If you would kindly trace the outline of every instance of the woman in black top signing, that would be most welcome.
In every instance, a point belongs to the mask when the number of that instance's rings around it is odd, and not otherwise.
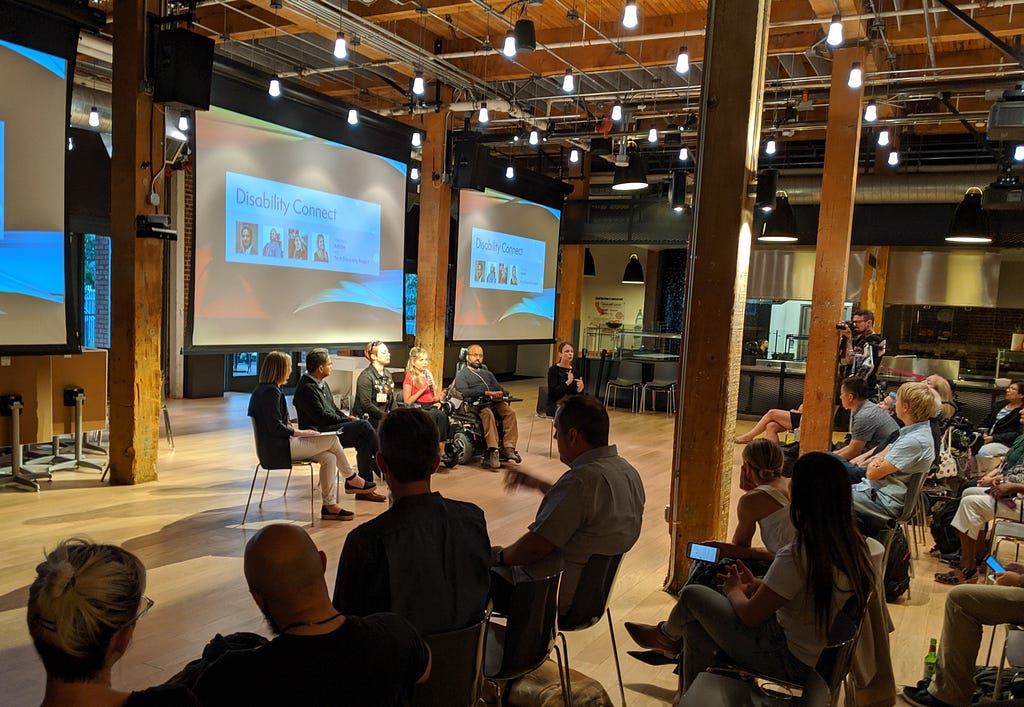
[[[364,355],[371,364],[357,377],[355,402],[351,413],[358,418],[366,415],[375,428],[380,421],[390,410],[394,401],[394,383],[390,374],[385,370],[391,359],[387,345],[380,341],[373,341],[366,345]]]
[[[564,342],[558,345],[558,361],[549,368],[547,378],[548,384],[546,414],[553,417],[558,401],[568,395],[582,394],[584,389],[584,380],[576,375],[572,367],[572,362],[575,356],[573,346],[568,342]]]

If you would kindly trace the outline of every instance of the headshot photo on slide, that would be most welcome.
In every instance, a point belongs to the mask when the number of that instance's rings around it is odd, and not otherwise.
[[[314,252],[314,261],[319,262],[323,262],[325,263],[329,261],[328,252],[327,254],[325,237],[323,233],[317,234],[316,241],[316,249]]]
[[[254,255],[258,255],[257,238],[258,228],[256,224],[247,222],[236,222],[236,252],[241,254]]]

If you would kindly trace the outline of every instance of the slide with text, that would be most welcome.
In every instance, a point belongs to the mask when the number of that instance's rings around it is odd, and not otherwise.
[[[546,244],[542,241],[474,227],[472,231],[471,257],[473,264],[473,275],[470,287],[538,293],[543,291]]]

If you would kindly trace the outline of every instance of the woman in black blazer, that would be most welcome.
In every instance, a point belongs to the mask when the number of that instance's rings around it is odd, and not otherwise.
[[[1008,385],[1005,392],[1006,406],[995,406],[986,419],[979,436],[975,442],[975,453],[979,470],[985,472],[995,467],[997,457],[1004,455],[1017,437],[1024,433],[1024,426],[1021,422],[1020,409],[1024,401],[1024,382],[1017,380]]]
[[[364,480],[352,471],[337,435],[332,433],[323,435],[315,430],[293,428],[289,423],[285,398],[280,388],[290,377],[292,365],[291,358],[287,353],[272,351],[264,360],[259,373],[259,383],[251,396],[247,414],[253,418],[256,431],[257,456],[264,467],[270,469],[291,468],[293,461],[314,461],[319,464],[322,501],[321,518],[327,520],[353,520],[354,514],[337,504],[337,470],[340,466],[346,474],[346,493],[369,493],[376,484]]]
[[[546,415],[553,417],[557,403],[561,399],[568,395],[582,394],[584,387],[584,382],[582,378],[576,376],[572,363],[574,356],[573,346],[568,342],[562,342],[558,348],[558,361],[549,368],[547,379],[548,385],[546,407]]]

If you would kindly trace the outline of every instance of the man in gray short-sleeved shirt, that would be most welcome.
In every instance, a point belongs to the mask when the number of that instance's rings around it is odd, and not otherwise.
[[[841,382],[840,399],[842,406],[851,412],[850,433],[850,440],[847,445],[836,451],[837,455],[847,460],[851,460],[865,452],[880,450],[893,441],[899,430],[899,426],[886,410],[868,400],[868,390],[864,380],[857,377],[848,377]]]
[[[616,447],[608,444],[609,422],[607,412],[599,401],[589,396],[572,396],[560,402],[554,418],[555,433],[561,461],[571,467],[553,485],[518,471],[506,471],[506,488],[526,486],[540,490],[544,496],[534,521],[524,535],[509,547],[494,546],[491,553],[497,565],[510,568],[498,572],[513,580],[522,576],[536,578],[552,575],[564,566],[559,593],[559,609],[563,614],[571,604],[582,569],[592,554],[613,555],[624,553],[631,548],[639,536],[646,495],[639,474],[627,461],[618,456]]]

